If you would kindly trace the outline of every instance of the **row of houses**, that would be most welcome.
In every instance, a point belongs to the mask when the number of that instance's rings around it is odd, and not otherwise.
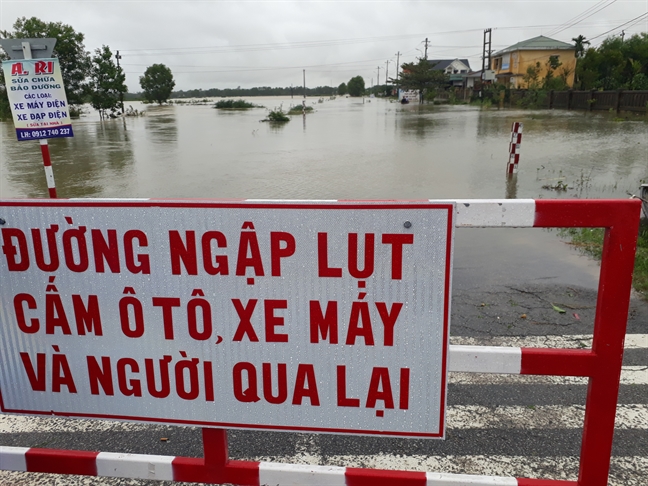
[[[539,63],[538,77],[543,78],[547,72],[549,62],[560,65],[555,74],[563,77],[568,87],[573,87],[576,64],[576,49],[574,45],[544,36],[538,36],[515,44],[492,54],[489,69],[484,72],[471,70],[468,59],[443,59],[429,60],[435,70],[442,70],[449,76],[449,80],[452,86],[468,88],[473,88],[476,81],[496,82],[515,89],[526,88],[527,84],[523,78],[527,73],[529,67],[536,68]]]

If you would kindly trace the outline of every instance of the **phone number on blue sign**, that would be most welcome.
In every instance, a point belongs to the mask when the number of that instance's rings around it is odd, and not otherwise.
[[[62,127],[42,129],[35,130],[25,129],[17,129],[17,136],[19,141],[26,140],[30,140],[47,138],[68,137],[73,137],[73,132],[71,126],[66,127]]]

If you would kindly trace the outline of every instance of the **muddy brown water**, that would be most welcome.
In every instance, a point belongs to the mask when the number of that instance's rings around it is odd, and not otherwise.
[[[312,97],[306,102],[316,110],[305,117],[295,116],[283,126],[260,122],[268,110],[222,111],[207,105],[148,106],[131,102],[132,107],[146,112],[145,116],[103,121],[93,111],[73,123],[75,138],[49,140],[59,197],[97,197],[335,199],[562,198],[625,198],[648,179],[648,143],[646,118],[631,116],[629,120],[618,120],[615,115],[561,110],[550,111],[482,110],[468,106],[402,105],[380,99],[337,98],[319,103]],[[553,230],[525,229],[463,229],[456,232],[454,287],[464,289],[529,282],[595,287],[598,277],[597,264],[579,255],[558,238]],[[38,142],[16,142],[12,121],[0,123],[0,198],[47,197],[47,191]],[[511,181],[505,174],[512,121],[524,122],[519,173]],[[249,101],[271,108],[301,104],[300,98],[253,98]]]

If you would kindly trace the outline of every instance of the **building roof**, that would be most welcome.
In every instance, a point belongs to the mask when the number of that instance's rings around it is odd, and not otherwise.
[[[455,61],[459,61],[467,66],[468,70],[470,70],[469,63],[467,59],[460,59],[454,58],[456,59],[433,60],[428,60],[428,62],[432,64],[434,70],[445,70],[451,63]]]
[[[502,50],[496,52],[491,55],[495,57],[503,54],[519,50],[575,50],[575,45],[546,37],[541,35],[530,39],[519,42]]]

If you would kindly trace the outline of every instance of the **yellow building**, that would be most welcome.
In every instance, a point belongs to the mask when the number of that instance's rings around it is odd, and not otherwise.
[[[560,62],[559,67],[553,71],[553,77],[563,77],[569,87],[573,86],[575,73],[576,61],[574,45],[543,36],[539,36],[518,43],[494,53],[491,58],[491,69],[494,70],[497,82],[512,88],[527,88],[528,84],[523,78],[529,67],[537,68],[537,63],[540,63],[538,75],[539,81],[545,77],[550,60]]]

